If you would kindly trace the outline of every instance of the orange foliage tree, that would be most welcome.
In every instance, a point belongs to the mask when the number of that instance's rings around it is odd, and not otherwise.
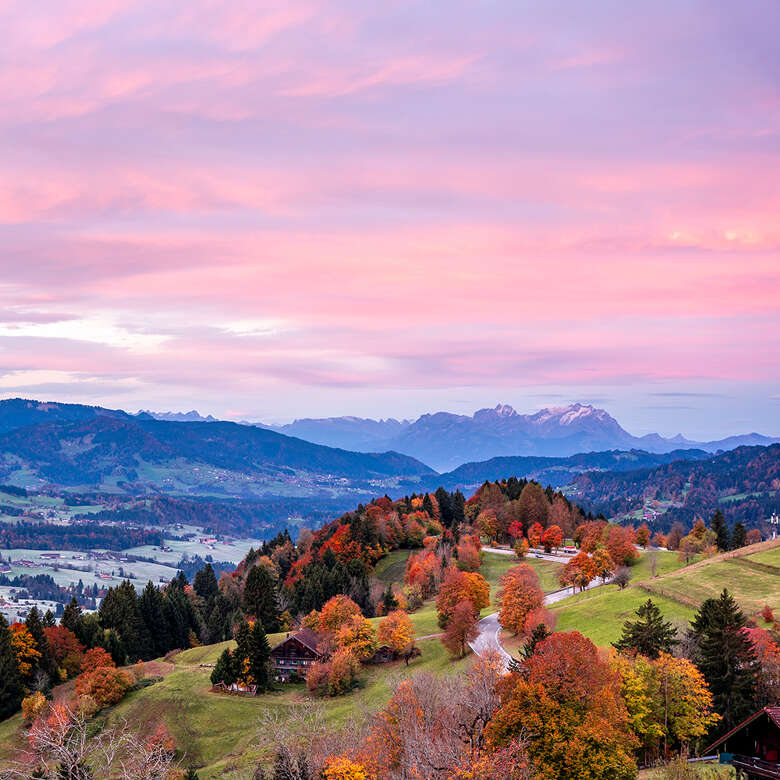
[[[99,666],[88,672],[83,673],[76,679],[76,692],[80,697],[89,696],[95,703],[99,709],[119,702],[132,686],[132,680],[128,674],[114,667],[106,666]]]
[[[556,549],[561,546],[563,539],[563,531],[558,525],[550,525],[544,532],[541,538],[542,544],[547,548],[551,548]]]
[[[116,665],[110,654],[103,647],[96,647],[87,651],[84,656],[81,667],[82,673],[88,673],[99,667],[115,667]]]
[[[631,731],[628,713],[620,694],[620,677],[600,657],[594,644],[577,632],[553,634],[538,644],[534,653],[526,661],[524,674],[513,672],[497,683],[502,702],[486,729],[489,746],[501,747],[524,735],[528,735],[528,750],[534,769],[534,777],[552,780],[567,777],[594,780],[609,777],[618,780],[629,780],[637,775],[632,750],[639,744]]]
[[[351,599],[347,595],[339,594],[328,600],[323,606],[320,612],[319,621],[319,630],[336,632],[348,621],[354,616],[362,614],[360,607]]]
[[[605,548],[598,548],[593,553],[592,560],[595,570],[595,575],[600,577],[604,583],[615,570],[616,566],[609,553]]]
[[[322,772],[322,777],[326,780],[374,780],[376,775],[368,771],[363,764],[352,760],[346,757],[332,757],[327,760]]]
[[[543,528],[540,523],[536,523],[529,527],[527,535],[528,540],[531,547],[537,547],[540,543],[543,533]]]
[[[597,574],[593,559],[584,552],[580,552],[567,562],[562,571],[559,577],[560,584],[564,587],[570,586],[584,590]]]
[[[397,654],[407,651],[414,642],[415,632],[412,622],[408,615],[399,609],[391,612],[379,622],[377,630],[377,641],[380,646],[385,645],[389,647],[391,651]]]
[[[524,631],[526,618],[530,612],[541,607],[544,601],[544,594],[539,585],[539,580],[535,571],[527,563],[509,568],[499,579],[500,588],[496,596],[497,603],[500,609],[499,620],[502,626],[517,635]]]
[[[405,584],[412,587],[419,587],[423,599],[430,598],[436,590],[441,580],[442,569],[440,560],[433,549],[426,549],[418,553],[410,555],[407,561],[405,576]]]
[[[440,589],[436,604],[440,628],[444,628],[454,612],[456,604],[461,601],[470,601],[476,615],[489,604],[489,585],[483,576],[475,572],[464,572],[450,567],[446,573]]]
[[[638,557],[634,541],[634,533],[632,528],[628,528],[615,525],[610,525],[606,533],[606,538],[605,545],[613,561],[618,565],[628,566],[634,563]]]
[[[74,677],[79,673],[84,656],[84,647],[73,632],[61,625],[44,627],[44,630],[51,653],[57,667],[63,671],[67,677]]]

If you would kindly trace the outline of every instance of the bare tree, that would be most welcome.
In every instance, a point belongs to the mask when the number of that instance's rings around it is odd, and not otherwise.
[[[23,755],[22,760],[0,777],[4,780],[27,780],[32,777],[54,780],[65,777],[71,780],[168,780],[178,768],[174,752],[159,741],[143,739],[124,722],[92,736],[84,712],[75,712],[65,705],[54,705],[45,716],[37,718],[27,733],[31,747]]]
[[[618,585],[619,589],[624,589],[630,581],[632,577],[632,571],[627,567],[623,566],[618,568],[611,581],[614,584]]]

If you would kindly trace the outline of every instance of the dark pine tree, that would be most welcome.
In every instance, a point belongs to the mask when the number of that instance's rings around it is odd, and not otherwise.
[[[37,663],[37,668],[46,675],[46,686],[53,680],[56,668],[40,616],[40,614],[36,607],[32,607],[24,623],[35,641],[36,648],[40,654],[40,658]]]
[[[272,632],[278,630],[279,622],[279,614],[275,579],[264,565],[255,565],[249,571],[244,588],[243,601],[243,607],[246,614],[261,622],[265,631]]]
[[[250,639],[251,631],[250,627],[247,621],[242,619],[236,628],[235,635],[236,647],[233,653],[236,665],[238,679],[243,679],[249,670],[251,650],[251,643]]]
[[[260,691],[268,690],[271,684],[270,663],[270,647],[264,630],[260,621],[255,621],[249,633],[248,651],[249,659],[249,672]]]
[[[23,695],[23,690],[17,664],[16,654],[12,645],[11,634],[8,624],[3,615],[0,613],[0,720],[9,717],[19,709]]]
[[[139,599],[139,609],[150,645],[151,655],[155,657],[164,655],[170,650],[176,647],[172,642],[168,624],[165,618],[164,607],[164,596],[150,580],[145,587]]]
[[[734,525],[732,536],[732,545],[733,549],[738,549],[744,547],[746,544],[746,529],[744,525],[741,521],[737,521]]]
[[[213,685],[222,682],[229,686],[237,681],[239,674],[239,670],[237,666],[235,654],[231,653],[230,649],[226,648],[219,657],[212,671],[210,678]]]
[[[640,618],[635,621],[626,621],[623,626],[621,639],[612,644],[620,652],[637,653],[653,659],[657,659],[661,651],[669,653],[678,640],[676,639],[677,631],[671,623],[664,621],[659,609],[650,598],[649,599],[634,612]]]
[[[72,597],[71,600],[65,608],[60,621],[62,626],[70,630],[79,637],[82,617],[82,611],[75,597]]]
[[[385,616],[398,608],[398,601],[394,595],[390,584],[388,584],[384,593],[382,601],[382,611]]]
[[[529,636],[524,643],[520,650],[522,658],[527,660],[534,654],[538,644],[543,641],[552,634],[549,628],[543,623],[538,623],[534,628]]]
[[[714,709],[723,717],[717,728],[717,733],[725,733],[737,725],[757,709],[758,665],[752,643],[744,630],[748,622],[732,596],[725,588],[718,599],[708,599],[702,604],[691,625],[691,634],[696,646],[695,659],[713,695]]]
[[[196,573],[193,580],[193,587],[198,596],[209,604],[219,593],[219,588],[216,576],[210,563],[207,563],[205,567]]]
[[[119,634],[126,653],[131,662],[153,657],[153,652],[150,646],[150,638],[146,630],[139,606],[139,601],[135,588],[128,580],[124,580],[119,586],[109,589],[100,605],[99,612],[101,625],[105,628],[112,628]]]
[[[716,535],[716,544],[719,551],[728,551],[731,547],[731,538],[728,526],[723,515],[720,510],[717,510],[711,519],[710,524],[711,529]]]

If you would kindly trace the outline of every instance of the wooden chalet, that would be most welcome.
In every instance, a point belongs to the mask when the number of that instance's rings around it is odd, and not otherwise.
[[[757,780],[767,778],[780,780],[780,707],[765,707],[744,721],[704,750],[705,755],[717,750],[720,755],[720,763],[729,764],[735,769],[738,780]]]
[[[274,669],[276,680],[282,682],[288,681],[294,676],[305,678],[312,665],[323,658],[323,654],[318,650],[319,638],[316,633],[308,628],[304,628],[294,633],[288,634],[286,638],[271,649],[271,659]]]

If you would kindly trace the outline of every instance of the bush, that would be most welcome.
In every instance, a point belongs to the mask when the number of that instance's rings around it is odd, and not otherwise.
[[[330,673],[330,664],[325,662],[317,662],[310,667],[306,679],[307,689],[311,692],[316,694],[323,695],[327,692]]]
[[[131,677],[125,672],[114,667],[102,666],[80,675],[76,682],[76,691],[79,696],[88,696],[92,698],[99,709],[116,703],[121,700],[133,684]]]
[[[39,690],[22,700],[22,714],[25,722],[29,724],[33,722],[43,711],[47,705],[47,701],[45,697]]]
[[[760,614],[765,623],[773,623],[774,619],[773,611],[769,605],[765,605]]]
[[[330,664],[330,673],[328,681],[328,692],[331,696],[344,694],[351,690],[355,683],[360,668],[360,664],[358,660],[352,652],[346,649],[340,648],[333,655]]]

